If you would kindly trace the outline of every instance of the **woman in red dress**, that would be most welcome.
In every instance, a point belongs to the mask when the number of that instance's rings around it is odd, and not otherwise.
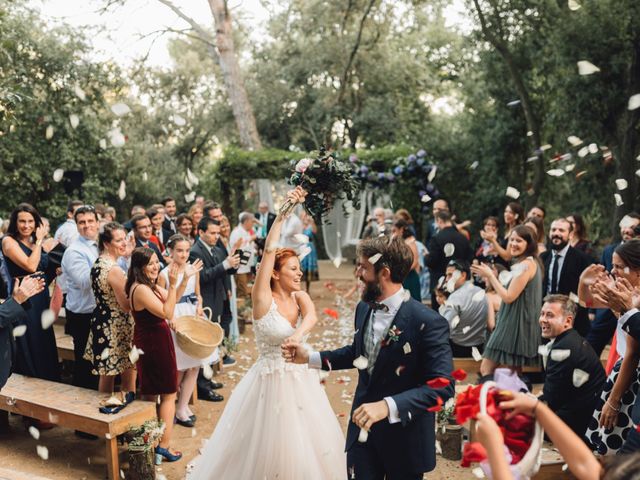
[[[156,464],[161,463],[163,458],[171,462],[179,460],[182,456],[181,452],[173,452],[169,448],[175,413],[175,404],[177,388],[177,372],[174,346],[170,331],[170,323],[165,319],[172,319],[177,297],[181,297],[190,276],[194,275],[201,267],[201,263],[181,266],[171,265],[168,272],[169,279],[167,291],[156,284],[160,269],[160,263],[154,251],[145,247],[135,248],[132,254],[127,283],[125,288],[131,301],[131,311],[135,321],[134,332],[134,352],[139,351],[139,357],[136,363],[140,388],[143,399],[155,402],[159,394],[160,400],[157,416],[165,422],[165,430],[156,450]],[[183,281],[177,286],[178,276],[184,272]]]

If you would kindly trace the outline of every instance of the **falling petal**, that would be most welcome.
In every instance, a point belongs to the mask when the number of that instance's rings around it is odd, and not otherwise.
[[[568,463],[567,465],[566,463],[562,465],[561,469],[564,473],[565,472],[568,470]]]
[[[598,147],[596,143],[590,143],[588,147],[589,153],[594,154],[598,153]]]
[[[469,168],[474,170],[479,166],[479,162],[477,160],[473,162],[469,167]]]
[[[148,175],[146,171],[142,173],[142,179],[144,182],[148,181]]]
[[[47,447],[39,445],[37,447],[37,454],[40,458],[44,460],[48,460],[49,456],[49,453]]]
[[[343,260],[342,257],[336,257],[333,261],[333,263],[336,268],[340,268],[341,265]]]
[[[126,185],[124,180],[122,180],[119,187],[118,192],[118,197],[121,199],[119,200],[124,200],[126,197]]]
[[[42,329],[45,330],[49,328],[55,322],[56,318],[55,313],[50,309],[46,309],[42,312],[41,317],[41,321]]]
[[[424,194],[421,198],[421,202],[424,203],[430,202],[431,198],[428,194]]]
[[[460,318],[457,314],[451,321],[451,328],[452,330],[456,328],[460,321]]]
[[[572,378],[573,382],[573,385],[577,388],[578,388],[585,384],[589,379],[589,373],[580,369],[574,369],[573,372]]]
[[[131,110],[129,106],[124,103],[120,102],[111,106],[111,110],[116,116],[121,117],[128,114]]]
[[[565,360],[570,357],[571,351],[572,350],[566,349],[552,349],[550,353],[550,357],[552,360],[557,362],[561,362]]]
[[[529,137],[533,136],[533,132],[531,131],[527,131],[526,135],[528,136],[526,137]]]
[[[570,164],[566,166],[565,169],[566,172],[570,172],[574,170],[575,166],[575,164]]]
[[[296,241],[297,242],[301,244],[308,244],[309,242],[309,237],[306,235],[298,233],[299,234],[295,234],[293,237]]]
[[[578,152],[578,156],[582,158],[586,156],[589,152],[589,148],[586,146],[584,147],[582,147]]]
[[[99,147],[104,150],[107,148],[107,144],[106,139],[100,139],[99,143]]]
[[[635,94],[630,97],[628,101],[628,110],[634,110],[640,108],[640,94]]]
[[[185,126],[186,124],[186,120],[182,117],[178,115],[173,115],[173,122],[178,126]]]
[[[53,176],[53,180],[56,182],[60,182],[62,179],[64,175],[64,170],[59,168],[59,169],[54,170]]]
[[[40,433],[38,429],[34,426],[30,426],[28,430],[32,437],[36,440],[38,440],[40,437]]]
[[[48,141],[49,140],[53,137],[55,131],[53,126],[52,125],[48,125],[45,132],[45,137]]]
[[[580,304],[580,300],[578,296],[574,292],[570,292],[569,297],[569,299],[573,302],[577,304]]]
[[[582,144],[583,142],[579,137],[575,136],[572,135],[567,138],[567,140],[572,146],[576,147]]]
[[[69,117],[70,123],[73,129],[76,129],[79,124],[79,116],[75,114],[71,114]]]
[[[139,360],[139,356],[145,353],[140,349],[139,349],[134,345],[131,350],[129,354],[129,358],[132,364],[134,364]]]
[[[552,170],[548,170],[546,173],[551,176],[558,177],[564,175],[565,171],[562,169],[550,169]]]
[[[76,83],[74,86],[74,92],[77,97],[81,100],[83,101],[86,99],[86,95],[83,89]]]
[[[538,160],[538,156],[533,156],[528,158],[527,158],[526,162],[529,163],[533,162]]]
[[[431,183],[434,179],[436,175],[437,171],[437,166],[433,165],[427,177],[428,182]]]
[[[14,328],[13,329],[13,336],[16,338],[21,336],[25,334],[27,329],[27,326],[25,325],[20,325]]]
[[[575,11],[581,8],[581,6],[578,2],[577,0],[568,0],[568,7],[570,10]]]
[[[440,442],[437,440],[436,439],[435,446],[435,450],[436,454],[441,455],[442,455],[442,450]]]
[[[210,380],[212,378],[214,373],[212,368],[208,363],[204,363],[203,366],[203,376],[208,380]]]
[[[469,326],[465,326],[464,328],[463,326],[462,333],[465,334],[469,331],[471,327]]]
[[[300,252],[298,256],[299,261],[302,261],[307,255],[311,253],[312,250],[310,246],[304,245],[300,250]]]
[[[507,103],[507,106],[512,107],[519,105],[522,102],[519,100],[514,100]]]
[[[628,187],[628,183],[626,179],[620,178],[615,180],[615,183],[618,190],[624,190]]]
[[[403,350],[405,354],[408,354],[412,352],[411,347],[409,342],[408,342],[403,345]]]
[[[119,128],[115,128],[111,130],[107,133],[109,138],[110,142],[114,147],[119,148],[125,145],[126,140]]]
[[[379,253],[377,253],[368,258],[368,261],[373,265],[374,265],[378,262],[382,255]]]
[[[472,347],[472,356],[475,361],[477,361],[477,362],[482,360],[482,355],[479,351],[477,347]]]
[[[501,284],[504,286],[508,285],[508,284],[511,280],[513,276],[512,272],[510,271],[504,270],[499,274],[498,278]]]
[[[581,75],[590,75],[595,73],[600,72],[600,69],[596,66],[591,63],[591,62],[584,60],[577,62],[578,67],[580,76]]]
[[[368,438],[368,431],[361,427],[358,438],[358,442],[362,443],[366,443]]]
[[[402,372],[406,367],[403,365],[401,365],[397,367],[395,371],[396,376],[400,376]]]
[[[185,202],[190,203],[194,201],[196,196],[196,192],[194,191],[184,195],[185,201]]]
[[[486,294],[485,290],[480,289],[480,290],[473,295],[472,300],[472,301],[477,302],[481,301],[485,299]]]
[[[360,356],[353,361],[353,366],[360,370],[366,369],[368,366],[368,360],[365,356]]]
[[[446,289],[449,293],[453,293],[455,290],[455,283],[456,283],[454,279],[451,279],[446,282],[445,290]]]
[[[446,257],[450,257],[454,254],[455,250],[455,245],[452,243],[447,243],[446,245],[445,243],[443,250]]]
[[[509,197],[514,199],[518,199],[520,195],[520,193],[516,188],[509,186],[506,191],[505,195]]]
[[[544,151],[548,150],[549,149],[553,147],[549,144],[546,144],[541,146],[540,145],[539,150]]]
[[[620,194],[616,193],[614,193],[614,197],[616,205],[617,206],[622,206],[624,203]]]
[[[585,170],[581,170],[583,171],[578,172],[575,177],[577,178],[575,179],[579,179],[587,173],[587,171]]]
[[[411,299],[411,295],[409,291],[405,289],[403,292],[403,302],[407,302]]]
[[[186,175],[192,185],[196,186],[199,184],[199,180],[197,176],[188,168],[187,169]]]

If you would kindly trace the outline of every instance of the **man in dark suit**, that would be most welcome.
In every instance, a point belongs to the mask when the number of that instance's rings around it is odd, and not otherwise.
[[[429,268],[430,276],[431,304],[432,308],[437,309],[439,305],[435,297],[435,291],[439,278],[446,274],[446,268],[450,260],[464,260],[470,262],[473,257],[473,251],[467,238],[457,230],[456,226],[452,222],[451,215],[448,210],[437,210],[434,215],[436,223],[439,232],[432,238],[427,247],[428,253],[425,259],[425,264]]]
[[[175,224],[177,211],[176,202],[174,198],[170,197],[165,197],[161,202],[165,209],[165,218],[162,225],[162,229],[169,231],[173,234],[177,233],[177,229]]]
[[[402,282],[410,270],[413,259],[410,249],[403,241],[379,237],[362,241],[358,248],[358,263],[357,276],[365,285],[361,300],[356,309],[354,338],[352,344],[332,351],[310,352],[298,344],[283,344],[283,354],[287,360],[326,370],[338,370],[358,367],[359,374],[346,441],[347,465],[354,478],[361,480],[388,479],[416,480],[423,478],[423,473],[435,469],[435,411],[454,394],[454,383],[450,376],[453,368],[452,356],[449,344],[449,327],[447,321],[437,313],[413,299],[405,300]],[[369,432],[364,439],[361,429]]]
[[[572,326],[577,311],[576,304],[565,295],[554,294],[545,297],[539,320],[543,338],[553,340],[546,356],[546,376],[541,398],[577,435],[583,439],[590,420],[600,398],[607,377],[599,358],[588,343]]]
[[[227,270],[235,269],[239,264],[240,256],[228,256],[224,258],[221,250],[216,247],[220,233],[220,223],[206,216],[201,219],[198,225],[198,232],[199,238],[191,248],[190,257],[190,263],[200,258],[204,265],[200,273],[200,290],[203,300],[204,307],[209,307],[212,312],[212,321],[221,323],[227,338],[229,334],[229,317],[224,314],[224,305],[227,298],[227,291],[225,287],[224,280]],[[206,380],[201,374],[198,379],[198,395],[206,400],[217,401],[222,401],[224,397],[212,391]]]
[[[594,321],[592,322],[590,330],[586,338],[591,345],[599,356],[612,338],[617,326],[617,319],[610,309],[596,309]],[[640,215],[634,212],[624,216],[619,223],[620,230],[621,242],[614,242],[606,246],[603,251],[600,263],[604,266],[607,271],[611,273],[613,252],[622,243],[636,237],[635,230],[640,223]]]
[[[0,390],[6,383],[11,374],[13,361],[15,354],[15,345],[13,329],[20,324],[25,315],[24,307],[28,308],[28,304],[23,305],[28,299],[42,291],[45,287],[45,281],[43,278],[29,276],[24,278],[20,284],[16,283],[14,287],[12,297],[0,305]]]
[[[146,214],[141,214],[139,215],[134,215],[131,220],[132,230],[134,234],[136,244],[135,247],[144,247],[152,249],[156,254],[163,269],[167,264],[166,260],[155,243],[150,240],[153,231],[151,221]]]
[[[594,262],[590,256],[570,246],[569,241],[572,225],[566,218],[557,218],[551,224],[549,236],[551,249],[544,252],[539,256],[544,266],[543,290],[543,297],[550,294],[577,295],[580,276],[585,269]],[[585,338],[590,328],[587,308],[579,307],[572,327]]]
[[[258,212],[255,213],[255,218],[259,223],[256,234],[260,238],[266,238],[267,235],[277,215],[269,211],[269,207],[267,203],[263,201],[259,203],[258,208]]]
[[[432,207],[432,212],[434,216],[433,220],[428,221],[426,225],[426,232],[424,244],[429,245],[430,241],[436,236],[439,231],[439,228],[436,221],[435,214],[439,211],[445,211],[450,213],[450,208],[447,200],[442,198],[441,198],[434,201]]]
[[[131,210],[131,218],[126,222],[123,225],[127,231],[128,232],[133,231],[132,218],[138,215],[144,215],[146,214],[146,210],[144,206],[140,205],[134,205]]]

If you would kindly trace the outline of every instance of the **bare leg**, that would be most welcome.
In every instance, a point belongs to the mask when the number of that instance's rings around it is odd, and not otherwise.
[[[113,393],[115,376],[109,375],[100,375],[99,380],[98,391],[101,393],[106,393],[110,394]]]
[[[171,394],[164,394],[160,395],[161,400],[158,409],[158,417],[165,422],[165,429],[162,437],[158,445],[162,448],[169,448],[174,424],[176,392]]]
[[[121,390],[124,392],[136,392],[136,369],[132,368],[124,371],[121,375]]]
[[[180,390],[176,410],[176,416],[181,420],[186,420],[193,414],[189,408],[188,403],[191,395],[194,390],[197,380],[199,367],[195,367],[179,373]]]

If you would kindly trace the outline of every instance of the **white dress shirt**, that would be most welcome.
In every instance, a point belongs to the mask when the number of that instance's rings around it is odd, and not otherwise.
[[[243,240],[239,248],[240,250],[250,252],[250,257],[245,265],[239,265],[237,271],[238,274],[245,274],[251,272],[251,267],[254,263],[255,249],[251,237],[251,233],[243,228],[240,224],[230,233],[229,245],[233,247],[239,239]]]
[[[400,288],[397,292],[379,302],[387,306],[389,311],[377,310],[372,311],[370,321],[373,321],[373,331],[374,343],[380,341],[385,331],[391,326],[394,319],[404,300],[404,289]],[[390,423],[397,423],[401,421],[398,409],[396,404],[392,397],[384,397],[388,407],[389,413],[388,418]],[[313,352],[309,353],[309,367],[319,369],[322,367],[321,357],[319,352]],[[366,324],[361,328],[367,328]]]

